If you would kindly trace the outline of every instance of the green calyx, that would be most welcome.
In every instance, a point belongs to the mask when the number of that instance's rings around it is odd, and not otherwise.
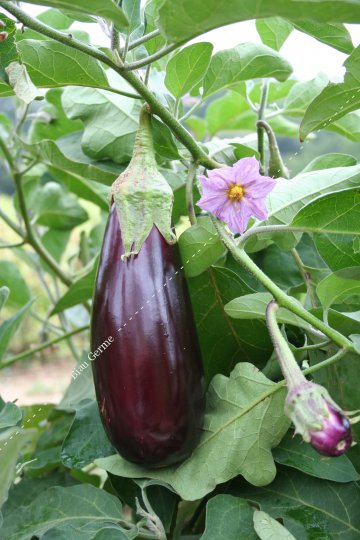
[[[141,109],[139,127],[135,140],[133,155],[128,167],[113,183],[111,191],[111,198],[116,206],[124,248],[123,258],[138,254],[154,224],[168,243],[172,244],[176,242],[176,238],[171,229],[171,219],[173,203],[173,192],[167,181],[159,172],[155,158],[151,128],[151,118],[149,107],[146,105]]]

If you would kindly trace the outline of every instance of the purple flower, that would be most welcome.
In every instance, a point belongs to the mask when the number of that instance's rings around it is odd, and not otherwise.
[[[264,199],[277,183],[271,177],[261,176],[259,172],[259,163],[256,158],[247,157],[240,160],[231,167],[227,166],[214,170],[208,171],[208,177],[203,176],[199,177],[203,189],[202,196],[197,205],[204,210],[208,211],[227,224],[233,233],[242,233],[246,230],[248,222],[251,216],[261,219],[266,219],[268,214]]]
[[[352,434],[350,422],[345,414],[331,398],[325,388],[313,383],[306,381],[293,388],[289,393],[286,402],[285,411],[295,425],[296,433],[300,434],[306,442],[310,442],[314,449],[321,454],[332,457],[340,456],[348,450],[352,443]]]

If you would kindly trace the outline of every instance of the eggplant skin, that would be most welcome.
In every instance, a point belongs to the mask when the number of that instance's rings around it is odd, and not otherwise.
[[[200,355],[186,282],[183,274],[177,245],[169,245],[154,225],[138,254],[125,260],[120,259],[124,251],[116,207],[113,203],[105,232],[95,289],[92,322],[92,352],[99,348],[101,353],[92,364],[95,387],[100,414],[107,434],[113,445],[125,459],[142,465],[158,467],[170,465],[183,460],[191,453],[199,438],[204,406],[204,386]],[[111,342],[109,347],[99,347],[106,341]]]

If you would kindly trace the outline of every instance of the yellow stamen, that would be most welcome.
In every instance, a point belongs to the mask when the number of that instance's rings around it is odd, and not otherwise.
[[[231,200],[236,201],[238,201],[242,199],[244,195],[244,190],[242,186],[238,184],[233,184],[231,188],[227,190],[228,196]]]

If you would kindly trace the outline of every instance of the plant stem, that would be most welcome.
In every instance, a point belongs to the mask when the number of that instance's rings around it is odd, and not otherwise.
[[[172,44],[164,47],[155,53],[145,58],[131,63],[125,64],[123,70],[127,71],[131,70],[132,71],[146,66],[156,61],[169,54],[178,48],[180,44],[176,43],[177,44]]]
[[[294,299],[290,297],[271,280],[252,260],[243,249],[238,248],[232,236],[227,231],[223,223],[212,217],[214,225],[218,232],[220,237],[233,256],[236,261],[240,263],[243,267],[255,276],[258,280],[274,297],[281,307],[288,309],[319,330],[338,345],[349,349],[354,350],[352,343],[347,338],[337,331],[329,326],[309,312],[298,302]]]
[[[8,366],[18,361],[28,357],[56,344],[65,339],[67,339],[88,329],[90,326],[86,325],[73,330],[63,334],[62,335],[47,341],[43,343],[35,348],[26,351],[17,355],[4,360],[0,364],[0,369]]]
[[[179,122],[183,122],[189,117],[202,105],[203,101],[201,99],[193,105],[179,120]]]
[[[191,225],[196,225],[197,220],[194,207],[193,194],[193,187],[196,174],[197,167],[196,163],[191,163],[189,167],[186,184],[186,204],[188,215]]]
[[[114,23],[112,24],[111,33],[111,47],[112,51],[116,51],[120,52],[120,48],[119,33],[116,28]]]
[[[25,241],[22,241],[17,243],[3,244],[5,245],[0,244],[0,249],[9,249],[13,248],[20,247],[25,244]]]
[[[130,43],[128,49],[129,51],[156,37],[160,35],[160,31],[157,29],[153,31],[146,34],[140,38],[137,39]]]
[[[196,142],[190,134],[173,116],[168,110],[154,95],[138,77],[131,71],[125,71],[123,67],[115,62],[103,52],[74,38],[70,38],[68,34],[60,32],[33,18],[15,5],[5,0],[0,0],[0,6],[10,13],[26,26],[36,31],[68,46],[77,49],[109,66],[122,76],[150,105],[154,114],[158,115],[161,119],[172,131],[179,140],[189,151],[195,160],[205,167],[212,169],[220,166],[217,162],[209,157],[205,152]]]
[[[305,378],[285,338],[279,328],[276,317],[276,312],[279,307],[273,299],[268,305],[266,311],[266,321],[280,367],[287,384],[288,389],[294,388],[303,381],[305,381]]]
[[[0,218],[15,232],[21,237],[24,238],[25,235],[21,228],[16,224],[0,209]]]
[[[264,138],[264,133],[263,129],[259,126],[257,126],[258,150],[260,158],[260,174],[264,175],[265,171],[265,161]],[[258,121],[261,121],[265,119],[265,113],[268,95],[268,81],[264,80],[262,85],[261,96],[260,104],[258,112]]]
[[[304,267],[303,262],[297,250],[294,248],[290,251],[296,264],[297,265],[306,287],[307,292],[309,296],[312,308],[316,308],[317,304],[315,294],[312,286],[311,281],[310,275],[306,272]]]

